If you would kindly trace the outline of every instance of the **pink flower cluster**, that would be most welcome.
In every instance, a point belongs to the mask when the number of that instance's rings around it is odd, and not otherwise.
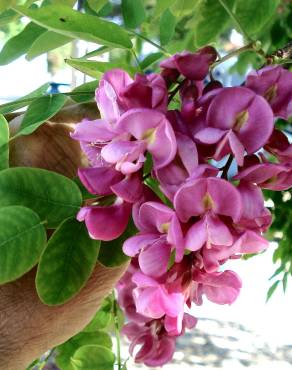
[[[94,121],[83,120],[76,128],[72,138],[79,140],[91,163],[91,167],[79,169],[79,178],[93,196],[79,212],[78,219],[85,222],[91,237],[100,240],[113,240],[125,232],[131,213],[139,233],[129,238],[123,245],[124,253],[133,258],[130,267],[117,286],[119,302],[129,321],[122,330],[131,342],[130,349],[136,360],[150,366],[160,366],[171,360],[175,349],[176,338],[196,325],[197,320],[185,311],[193,305],[202,305],[204,295],[211,301],[218,304],[231,304],[238,296],[242,282],[234,272],[224,269],[224,263],[229,259],[238,258],[243,254],[261,252],[269,246],[263,235],[271,223],[271,214],[265,206],[261,189],[284,190],[292,187],[292,146],[285,135],[274,127],[276,118],[288,119],[292,114],[292,73],[279,66],[270,66],[249,74],[245,86],[225,88],[215,80],[204,86],[203,82],[217,56],[216,50],[208,46],[194,53],[186,52],[177,54],[161,63],[161,74],[136,75],[134,80],[125,72],[118,69],[105,73],[96,92],[96,101],[102,118]],[[168,199],[167,206],[148,187],[144,177],[151,177],[157,180],[161,190]],[[168,110],[170,99],[178,99],[180,109]],[[150,172],[145,174],[145,161],[151,157],[154,164]]]

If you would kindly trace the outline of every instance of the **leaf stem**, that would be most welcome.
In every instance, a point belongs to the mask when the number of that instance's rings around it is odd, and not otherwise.
[[[122,370],[121,352],[120,335],[120,331],[118,318],[117,311],[117,303],[114,290],[112,291],[113,305],[113,311],[114,327],[116,339],[117,349],[117,360],[118,370]]]
[[[149,39],[145,36],[132,30],[128,29],[128,32],[142,39],[155,47],[160,50],[167,56],[171,56],[171,54],[164,48],[153,41]]]
[[[238,29],[246,39],[246,40],[251,41],[253,41],[244,29],[241,24],[235,13],[232,11],[226,3],[225,0],[219,0],[220,3],[224,8],[237,27]]]

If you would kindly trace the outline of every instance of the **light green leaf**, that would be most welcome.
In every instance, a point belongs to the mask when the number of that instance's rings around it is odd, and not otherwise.
[[[93,100],[95,95],[95,91],[98,86],[99,81],[95,80],[83,84],[79,86],[72,90],[72,94],[71,98],[75,101],[79,103],[83,103],[85,102],[92,101]],[[80,95],[77,94],[80,93]],[[89,94],[84,94],[87,93]]]
[[[9,207],[4,207],[0,209],[0,222],[1,226],[0,231],[0,285],[16,279],[20,277],[31,269],[38,261],[40,255],[45,245],[46,239],[45,229],[36,213],[27,208],[19,206],[13,206]]]
[[[165,10],[170,8],[177,0],[156,0],[156,5],[154,13],[154,19],[155,19],[161,15]]]
[[[0,55],[0,65],[5,65],[11,62],[27,52],[31,46],[31,45],[40,35],[46,31],[45,28],[39,26],[34,23],[30,22],[20,33],[8,40],[1,50]]]
[[[23,118],[19,129],[14,137],[31,134],[33,132],[42,124],[57,113],[61,109],[65,103],[67,99],[66,95],[58,94],[51,94],[39,98],[33,101],[29,106]]]
[[[56,173],[42,169],[16,167],[18,168],[11,168],[0,171],[0,207],[14,205],[21,205],[30,208],[36,212],[42,220],[47,220],[47,228],[56,228],[63,220],[76,214],[81,206],[82,199],[80,191],[78,187],[73,181],[66,177]]]
[[[277,8],[281,0],[265,0],[264,2],[261,0],[236,0],[236,6],[235,13],[243,29],[249,34],[254,34],[260,32],[265,25],[275,14]]]
[[[160,30],[160,43],[162,46],[167,44],[172,38],[175,32],[176,21],[176,17],[171,13],[169,9],[166,9],[162,15],[161,17],[159,26]]]
[[[75,353],[71,360],[72,365],[75,370],[114,370],[115,355],[107,348],[102,346],[96,345],[87,345],[78,349]]]
[[[141,0],[122,0],[122,4],[121,5],[122,9],[122,13],[125,25],[129,28],[137,28],[146,18],[146,13],[144,7],[143,1]]]
[[[103,302],[101,308],[97,311],[95,315],[89,324],[84,328],[84,332],[94,332],[101,329],[106,329],[109,325],[111,323],[112,315],[112,300],[108,296]]]
[[[131,48],[132,44],[127,32],[121,27],[116,24],[101,19],[95,16],[83,14],[68,7],[59,4],[56,6],[46,6],[36,10],[27,9],[23,7],[15,7],[14,9],[21,14],[31,18],[31,20],[48,29],[67,36],[101,44],[106,45],[124,48]]]
[[[172,3],[169,7],[172,13],[178,18],[180,18],[194,12],[194,8],[200,3],[206,0],[176,0],[176,1]]]
[[[91,274],[96,264],[100,242],[89,237],[88,232],[84,223],[78,222],[75,218],[71,218],[64,221],[49,240],[47,246],[42,255],[39,263],[36,278],[36,286],[39,297],[46,305],[54,305],[63,304],[77,294],[87,281]]]
[[[288,277],[289,273],[287,272],[285,272],[283,278],[282,282],[283,288],[283,292],[286,293],[287,285],[288,281]]]
[[[0,15],[0,27],[1,27],[8,24],[8,23],[16,21],[19,17],[20,17],[18,13],[17,13],[11,9],[7,9],[9,10],[6,10],[2,13]]]
[[[101,62],[88,60],[74,59],[67,59],[66,62],[68,64],[72,67],[94,78],[95,78],[99,79],[102,75],[105,72],[114,68],[120,68],[126,70],[130,73],[133,74],[137,71],[135,68],[125,64],[118,62]]]
[[[53,50],[70,42],[73,41],[73,38],[59,34],[55,32],[51,31],[47,31],[43,33],[32,43],[32,44],[27,53],[26,58],[29,61],[44,53],[49,52],[47,51]]]
[[[46,83],[30,93],[21,98],[16,100],[12,102],[6,103],[2,105],[0,105],[0,114],[6,114],[10,112],[14,111],[26,106],[31,103],[31,102],[34,98],[39,97],[45,94],[47,91],[50,85],[49,83]]]
[[[93,332],[83,332],[79,333],[69,340],[60,346],[58,346],[57,354],[56,359],[56,364],[62,369],[70,370],[73,368],[71,364],[71,358],[77,350],[81,347],[85,345],[100,345],[106,347],[110,349],[112,348],[112,341],[109,335],[102,331],[97,331]]]
[[[3,115],[0,115],[0,171],[9,167],[9,127],[7,122]]]
[[[102,46],[97,49],[87,53],[78,59],[85,59],[101,55],[108,52],[113,49],[112,47],[104,46]]]
[[[109,0],[87,0],[87,2],[90,8],[97,13],[105,6],[108,1]]]
[[[16,0],[1,0],[0,3],[0,13],[4,12],[6,10],[12,6],[14,6],[16,2]]]

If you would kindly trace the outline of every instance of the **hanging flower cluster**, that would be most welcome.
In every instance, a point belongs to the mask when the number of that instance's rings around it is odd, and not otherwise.
[[[196,325],[197,320],[184,311],[193,304],[201,305],[203,295],[216,304],[231,304],[238,296],[242,282],[234,272],[224,269],[222,265],[229,259],[238,258],[243,254],[261,252],[269,246],[262,235],[271,223],[271,214],[265,206],[261,189],[284,190],[292,186],[292,146],[285,135],[275,127],[275,118],[288,119],[292,114],[292,73],[279,66],[270,66],[249,74],[243,87],[224,87],[216,80],[204,85],[210,66],[217,58],[216,50],[208,46],[194,53],[183,52],[161,62],[161,74],[136,75],[134,80],[125,72],[118,69],[105,73],[96,92],[96,101],[102,118],[94,121],[83,120],[76,128],[73,138],[79,141],[91,164],[89,168],[79,169],[79,177],[94,199],[80,210],[78,219],[85,222],[91,237],[100,240],[113,240],[125,232],[131,213],[139,233],[127,239],[123,246],[124,253],[132,258],[131,265],[117,286],[119,302],[128,319],[123,331],[131,342],[130,352],[135,354],[135,360],[150,366],[160,366],[172,359],[177,337]],[[165,205],[148,187],[146,178],[155,178],[168,201]],[[145,173],[145,163],[151,157],[153,165],[149,173]],[[169,109],[175,100],[179,109]]]

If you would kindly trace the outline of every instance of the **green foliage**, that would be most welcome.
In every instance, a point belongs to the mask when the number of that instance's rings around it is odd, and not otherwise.
[[[1,226],[0,231],[0,284],[15,280],[27,272],[37,263],[46,241],[46,236],[45,229],[38,215],[31,210],[20,206],[0,207],[0,222]]]
[[[100,242],[92,239],[88,236],[88,232],[84,223],[81,223],[74,219],[65,220],[54,233],[50,239],[41,257],[38,267],[36,279],[36,284],[38,295],[43,302],[48,305],[55,305],[62,304],[76,295],[85,284],[90,276],[96,264]]]
[[[141,0],[122,0],[122,8],[121,6],[124,22],[126,27],[131,28],[136,28],[145,20],[146,16],[145,10],[144,8],[143,1]]]
[[[9,140],[9,127],[7,122],[3,115],[0,115],[0,171],[9,167],[9,144],[8,146]]]
[[[4,65],[9,63],[26,53],[30,48],[33,42],[42,34],[47,30],[34,23],[30,22],[24,29],[24,30],[17,35],[8,40],[6,44],[3,47],[0,53],[0,65]]]
[[[96,79],[95,81],[91,81],[83,84],[79,86],[72,90],[72,99],[76,102],[80,103],[84,103],[90,101],[92,101],[95,95],[95,91],[98,85],[98,81]],[[81,93],[79,96],[78,93]]]
[[[64,45],[71,42],[73,40],[72,37],[65,36],[52,31],[47,31],[43,33],[33,42],[28,51],[26,57],[28,61],[32,60],[40,55]]]
[[[33,132],[41,125],[46,121],[53,116],[62,108],[68,98],[64,95],[60,94],[51,94],[46,96],[41,97],[33,101],[29,106],[23,118],[19,129],[14,137],[31,134]]]
[[[105,299],[104,300],[101,307],[96,313],[90,323],[84,328],[84,332],[93,332],[97,330],[103,330],[108,329],[110,325],[112,322],[112,317],[113,303],[111,298],[110,296]]]
[[[91,369],[100,370],[113,370],[114,368],[115,357],[113,353],[107,348],[103,346],[97,345],[86,345],[79,348],[71,359],[71,362],[74,370],[87,370]]]
[[[28,105],[35,98],[43,96],[47,91],[50,85],[49,83],[46,83],[41,86],[35,90],[21,98],[11,102],[1,105],[0,106],[0,114],[6,114],[13,111],[17,110]]]
[[[0,172],[0,207],[15,205],[21,205],[30,208],[36,212],[42,220],[47,222],[46,226],[49,228],[56,228],[63,220],[76,214],[81,204],[81,195],[80,191],[75,183],[66,177],[56,173],[42,169],[28,168],[23,168],[19,167],[15,168],[6,169]]]
[[[132,44],[127,32],[119,26],[111,22],[105,21],[96,17],[73,10],[66,6],[60,5],[56,6],[46,6],[39,9],[29,9],[22,7],[14,7],[21,14],[29,17],[35,22],[43,27],[66,36],[111,46],[126,48],[131,48]]]
[[[172,38],[175,32],[176,18],[171,12],[168,8],[163,13],[160,20],[160,44],[162,45],[166,45]]]

